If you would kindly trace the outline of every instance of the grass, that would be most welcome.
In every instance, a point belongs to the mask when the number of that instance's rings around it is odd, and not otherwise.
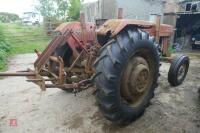
[[[47,36],[45,32],[43,31],[43,27],[41,26],[32,26],[17,24],[0,24],[1,27],[3,27],[3,32],[5,37],[5,41],[10,45],[12,49],[11,52],[12,56],[14,54],[19,54],[30,53],[34,52],[34,49],[39,49],[37,50],[43,51],[44,49],[48,44],[51,38]]]
[[[36,49],[40,51],[43,51],[48,44],[51,39],[51,37],[47,36],[45,32],[44,31],[42,26],[32,26],[17,24],[8,24],[0,23],[0,30],[1,30],[3,34],[3,38],[7,45],[8,43],[11,48],[11,50],[5,54],[9,56],[12,55],[28,53],[33,53],[35,48]],[[6,70],[6,66],[5,63],[1,62],[0,63],[0,71],[2,71]],[[7,56],[3,57],[6,58]],[[1,51],[1,47],[0,49]]]
[[[173,46],[171,45],[169,45],[169,50],[170,54],[173,54],[177,51],[171,47]]]

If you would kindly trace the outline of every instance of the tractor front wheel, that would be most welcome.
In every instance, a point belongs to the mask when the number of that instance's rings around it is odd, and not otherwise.
[[[154,89],[156,88],[159,71],[159,58],[157,50],[154,45],[149,36],[148,33],[142,31],[138,29],[133,29],[131,30],[125,30],[120,33],[114,38],[102,47],[100,51],[100,55],[95,62],[96,74],[98,75],[95,80],[95,84],[97,89],[96,98],[99,105],[100,109],[105,117],[115,123],[120,124],[128,124],[142,115],[146,108],[149,104],[150,100],[154,95]]]
[[[182,84],[182,83],[184,80],[187,74],[189,67],[189,57],[188,57],[184,55],[181,55],[177,57],[172,61],[168,74],[168,82],[173,86],[177,86],[181,84]]]

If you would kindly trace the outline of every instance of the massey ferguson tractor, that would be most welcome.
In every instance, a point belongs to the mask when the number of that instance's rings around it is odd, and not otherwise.
[[[184,81],[189,67],[189,58],[184,55],[179,56],[175,58],[171,58],[168,49],[173,29],[171,25],[160,24],[160,17],[158,16],[155,22],[151,22],[139,20],[117,19],[111,19],[107,21],[97,29],[96,28],[95,24],[85,22],[82,18],[80,22],[70,22],[61,24],[55,31],[55,36],[46,49],[41,53],[35,49],[35,51],[38,56],[37,60],[34,63],[34,70],[28,69],[24,71],[0,73],[0,76],[26,76],[28,81],[37,84],[42,90],[46,90],[48,88],[58,88],[70,92],[78,93],[92,86],[96,89],[95,94],[99,107],[103,115],[109,120],[118,124],[128,124],[142,115],[154,96],[154,90],[158,85],[159,69],[161,66],[161,61],[168,61],[171,65],[169,70],[168,79],[171,86],[178,86]],[[84,16],[82,13],[81,18]]]

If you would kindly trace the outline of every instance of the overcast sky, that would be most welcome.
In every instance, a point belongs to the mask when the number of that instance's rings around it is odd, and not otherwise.
[[[6,12],[15,13],[21,16],[24,11],[32,11],[33,9],[33,4],[37,2],[37,0],[0,0],[0,12]],[[83,0],[86,2],[90,2],[95,1],[97,0]]]

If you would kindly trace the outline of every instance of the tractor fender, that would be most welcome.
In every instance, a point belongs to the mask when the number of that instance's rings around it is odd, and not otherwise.
[[[141,20],[124,19],[111,19],[107,21],[97,30],[97,35],[102,36],[110,35],[110,37],[114,37],[116,35],[126,27],[129,26],[134,26],[143,29],[148,32],[151,36],[155,36],[156,34],[156,24],[152,22]],[[173,31],[173,27],[169,25],[163,24],[161,24],[160,29],[160,36],[171,36],[171,35]]]

